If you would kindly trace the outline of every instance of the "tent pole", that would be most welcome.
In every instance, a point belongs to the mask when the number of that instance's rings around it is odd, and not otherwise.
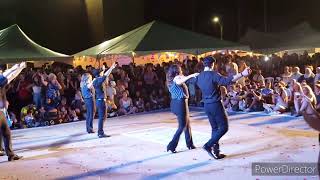
[[[135,63],[134,59],[135,53],[134,52],[130,53],[132,54],[132,63],[134,64]]]

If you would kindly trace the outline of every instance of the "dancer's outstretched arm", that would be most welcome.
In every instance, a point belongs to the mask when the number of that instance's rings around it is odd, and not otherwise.
[[[240,73],[237,74],[233,76],[233,77],[232,81],[235,82],[240,79],[240,78],[249,76],[251,74],[252,70],[251,71],[250,67],[247,67],[245,70]]]
[[[110,68],[104,73],[104,76],[108,77],[111,73],[114,68],[116,67],[116,63],[114,62]],[[103,68],[105,68],[104,65]]]
[[[200,73],[196,73],[192,74],[188,76],[180,75],[175,77],[173,81],[177,84],[180,85],[184,83],[190,79],[193,78],[197,77],[199,74]]]
[[[12,67],[11,68],[6,70],[7,71],[4,71],[2,75],[8,79],[8,83],[7,81],[8,84],[19,75],[24,68],[26,68],[26,64],[27,63],[23,62],[19,64],[16,64]]]

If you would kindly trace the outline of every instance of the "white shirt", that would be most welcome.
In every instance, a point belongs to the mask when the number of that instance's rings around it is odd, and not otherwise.
[[[106,89],[106,93],[108,97],[109,96],[111,100],[114,100],[114,96],[116,95],[116,89],[112,87],[108,86]]]

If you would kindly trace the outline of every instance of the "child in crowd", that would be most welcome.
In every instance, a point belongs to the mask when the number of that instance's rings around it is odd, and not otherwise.
[[[144,112],[145,110],[144,101],[142,97],[141,96],[140,91],[136,91],[136,95],[135,99],[134,103],[135,101],[135,105],[137,108],[139,113],[140,112]]]
[[[33,111],[30,109],[28,109],[27,112],[26,116],[24,117],[24,121],[27,127],[27,128],[31,128],[35,126],[35,120],[33,115]]]

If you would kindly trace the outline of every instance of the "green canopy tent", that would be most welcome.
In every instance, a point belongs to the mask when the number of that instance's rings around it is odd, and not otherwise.
[[[137,54],[138,56],[143,55],[162,52],[178,52],[191,54],[196,55],[215,50],[249,50],[249,47],[236,43],[228,41],[224,41],[219,39],[204,35],[190,31],[184,29],[156,21],[153,21],[149,23],[142,26],[131,31],[83,51],[74,55],[79,56],[95,56],[113,54],[121,54],[130,55]]]
[[[260,32],[250,29],[247,32],[240,40],[240,44],[241,43],[249,44],[250,48],[255,52],[259,53],[268,54],[276,53],[281,51],[298,49],[302,49],[319,48],[320,46],[320,32],[319,32],[311,27],[310,24],[304,22],[284,32],[272,33],[268,33]]]
[[[33,41],[20,29],[18,25],[13,25],[0,31],[0,63],[13,63],[19,61],[25,60],[30,61],[40,61],[47,60],[50,58],[56,58],[54,59],[62,61],[66,60],[71,59],[71,57],[60,53],[58,53],[41,46]]]

